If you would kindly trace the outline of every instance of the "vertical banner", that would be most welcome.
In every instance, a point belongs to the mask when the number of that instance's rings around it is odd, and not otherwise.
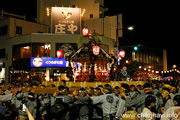
[[[81,24],[81,10],[80,8],[76,8],[60,7],[52,7],[51,10],[51,33],[62,34],[80,34]]]

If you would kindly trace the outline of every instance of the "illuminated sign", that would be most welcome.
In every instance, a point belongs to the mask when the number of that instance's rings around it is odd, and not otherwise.
[[[62,50],[63,54],[63,56],[61,57],[65,58],[69,56],[74,52],[72,51],[76,51],[77,49],[77,44],[75,43],[57,43],[56,46],[57,44],[56,50],[59,51],[57,50]]]
[[[68,66],[68,62],[66,62],[65,58],[62,58],[60,59],[56,57],[31,57],[31,59],[30,66],[33,67],[67,67]]]
[[[58,59],[60,58],[57,57],[31,57],[30,63],[30,67],[68,67],[69,63],[69,62],[65,60],[65,58]],[[78,67],[78,63],[75,62],[75,66],[73,67]],[[71,66],[73,64],[71,61]]]
[[[52,33],[65,34],[80,34],[81,24],[81,9],[79,8],[60,7],[52,7],[51,10],[52,11],[51,14],[51,31]]]

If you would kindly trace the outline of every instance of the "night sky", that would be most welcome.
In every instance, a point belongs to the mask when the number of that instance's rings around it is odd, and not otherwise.
[[[171,67],[173,63],[174,64],[180,65],[179,59],[180,59],[179,51],[180,46],[179,39],[179,32],[178,28],[179,22],[179,15],[178,11],[180,11],[178,5],[178,3],[168,1],[158,2],[154,0],[142,2],[142,0],[141,1],[135,0],[129,0],[126,3],[121,0],[105,0],[106,5],[109,6],[109,10],[108,14],[110,15],[114,15],[120,12],[123,16],[123,21],[124,35],[122,40],[128,40],[136,44],[142,44],[160,49],[167,49],[168,53],[168,66]],[[126,27],[131,26],[131,25],[135,27],[134,31],[127,31]]]
[[[132,44],[145,44],[145,45],[154,47],[160,49],[167,49],[168,51],[168,66],[171,68],[172,64],[176,64],[180,67],[180,63],[179,61],[180,57],[179,53],[180,49],[179,39],[180,40],[178,27],[180,22],[179,17],[179,5],[177,0],[177,2],[173,2],[168,0],[167,1],[159,2],[151,0],[152,1],[132,0],[105,0],[105,4],[109,9],[108,13],[107,11],[105,15],[111,15],[122,14],[123,18],[123,27],[124,31],[123,38],[120,39],[120,44],[127,40],[132,42]],[[25,15],[29,17],[35,18],[36,16],[36,0],[5,0],[0,5],[0,10],[5,10],[3,11],[21,15]],[[128,31],[126,28],[129,26],[134,26],[135,29],[132,31]],[[126,3],[123,1],[127,1]]]

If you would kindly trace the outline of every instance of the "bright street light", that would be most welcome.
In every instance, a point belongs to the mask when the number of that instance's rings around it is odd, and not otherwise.
[[[176,68],[176,65],[173,65],[173,68]]]
[[[127,59],[126,61],[127,65],[129,62]]]
[[[128,29],[129,31],[130,29],[130,31],[134,29],[134,27],[133,26],[129,26]]]

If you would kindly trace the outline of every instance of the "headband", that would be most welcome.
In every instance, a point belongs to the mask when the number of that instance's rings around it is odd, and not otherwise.
[[[164,84],[164,87],[166,87],[170,88],[171,86],[167,84]]]
[[[64,90],[59,90],[60,93],[65,92],[66,89],[62,89]]]
[[[174,89],[176,89],[176,87],[170,86]]]
[[[144,90],[152,90],[152,87],[148,88],[144,88]]]
[[[165,92],[169,94],[170,93],[166,90],[161,91],[164,92]]]
[[[28,95],[28,97],[33,98],[33,96],[32,95]]]
[[[80,93],[81,91],[81,93],[86,91],[84,90],[79,90]]]
[[[125,91],[127,90],[123,87],[120,88]]]
[[[94,92],[101,92],[101,90],[95,89],[94,88]]]

